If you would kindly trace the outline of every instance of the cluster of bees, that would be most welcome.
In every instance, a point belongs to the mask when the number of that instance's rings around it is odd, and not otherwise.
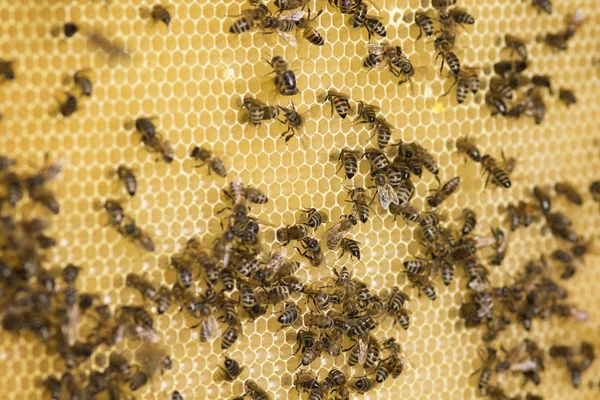
[[[568,42],[574,35],[581,26],[585,19],[585,16],[583,10],[579,9],[572,14],[566,17],[566,25],[565,29],[556,33],[547,33],[543,39],[545,44],[551,48],[561,51],[567,50]]]
[[[570,375],[572,384],[574,388],[578,388],[581,383],[582,373],[586,371],[591,365],[595,359],[595,352],[593,346],[588,342],[582,341],[579,347],[563,345],[555,345],[550,348],[549,353],[551,358],[558,360],[566,365]]]
[[[15,160],[7,156],[0,156],[0,180],[4,196],[0,202],[1,218],[0,243],[0,305],[3,329],[20,335],[29,331],[51,351],[58,353],[67,370],[60,377],[50,376],[42,382],[42,386],[51,399],[58,400],[65,394],[69,398],[91,399],[105,393],[112,399],[124,398],[146,384],[157,372],[171,369],[172,363],[166,352],[156,345],[159,336],[154,329],[152,316],[141,306],[118,306],[113,314],[108,304],[103,303],[99,295],[77,290],[81,267],[71,263],[64,266],[49,267],[47,261],[49,257],[48,250],[56,245],[56,240],[47,234],[52,221],[43,217],[19,217],[21,207],[27,207],[25,196],[53,215],[60,213],[60,207],[50,186],[62,171],[62,162],[50,163],[47,156],[44,166],[30,174],[17,173]],[[85,371],[86,366],[95,350],[102,346],[113,347],[127,339],[142,340],[149,345],[139,348],[131,360],[126,354],[112,351],[107,367],[103,370]],[[140,285],[140,281],[128,276],[128,284]]]

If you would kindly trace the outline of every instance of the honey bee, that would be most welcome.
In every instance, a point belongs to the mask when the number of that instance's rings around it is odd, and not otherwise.
[[[376,122],[374,126],[374,130],[377,135],[377,141],[379,149],[384,149],[389,143],[391,139],[392,135],[392,130],[395,129],[392,125],[387,122],[383,117],[377,117]]]
[[[291,326],[298,318],[299,314],[299,310],[296,304],[292,302],[286,302],[284,310],[277,319],[280,324],[284,327]]]
[[[552,14],[552,4],[551,0],[532,0],[531,2],[533,7],[537,8],[540,11],[546,12],[548,14]]]
[[[266,204],[268,201],[268,197],[258,189],[250,187],[247,187],[243,189],[244,198],[251,203],[258,204]]]
[[[456,0],[433,0],[431,5],[437,10],[440,11],[444,11],[449,7],[453,6],[456,2]]]
[[[563,102],[567,107],[571,105],[576,104],[577,100],[577,99],[573,91],[569,89],[561,88],[559,90],[559,100]]]
[[[372,105],[367,104],[361,101],[358,102],[357,116],[354,121],[359,121],[358,124],[368,123],[372,126],[374,126],[377,117],[377,113],[381,110],[380,107]]]
[[[381,21],[382,17],[375,16],[367,14],[364,23],[364,25],[367,31],[369,39],[370,40],[371,36],[375,35],[386,38],[387,34],[385,26]]]
[[[332,227],[327,230],[325,236],[327,247],[331,250],[336,249],[341,242],[345,235],[349,232],[352,227],[357,224],[356,218],[352,215],[343,215],[337,223]]]
[[[420,39],[424,32],[428,36],[432,36],[434,32],[434,25],[433,20],[431,16],[428,12],[416,12],[414,17],[414,21],[418,27],[420,32],[416,40]]]
[[[8,60],[0,59],[0,76],[3,80],[7,81],[11,81],[15,79],[14,65],[14,61],[12,60]]]
[[[448,10],[453,20],[457,23],[463,25],[470,25],[474,24],[475,20],[474,19],[465,9],[459,7],[455,7]]]
[[[93,89],[93,85],[92,81],[90,77],[91,69],[83,69],[75,72],[72,78],[74,83],[78,88],[82,95],[89,97],[92,95]]]
[[[341,248],[342,250],[340,255],[338,259],[342,258],[345,253],[347,252],[349,253],[351,258],[354,257],[360,260],[360,250],[359,245],[360,243],[354,240],[346,238],[341,239]]]
[[[287,124],[288,130],[282,133],[281,137],[285,136],[285,140],[286,144],[296,133],[300,136],[301,143],[302,142],[304,147],[307,148],[307,146],[301,134],[301,130],[303,129],[305,121],[303,114],[299,114],[296,110],[294,104],[290,102],[290,108],[287,108],[279,106],[280,110],[283,112],[285,119],[285,123]],[[292,133],[286,136],[290,131]]]
[[[261,21],[271,13],[267,6],[261,3],[255,7],[248,9],[242,11],[242,13],[237,20],[233,23],[229,29],[230,33],[238,34],[252,30],[255,26],[255,24]]]
[[[308,4],[308,0],[275,0],[274,5],[280,10],[279,12],[292,10],[295,9],[299,8],[303,8]]]
[[[245,381],[244,386],[246,390],[246,394],[250,395],[252,400],[270,400],[273,398],[254,381],[250,379]]]
[[[42,383],[44,389],[48,394],[52,400],[60,400],[62,391],[62,384],[60,380],[53,376],[49,376],[49,377],[45,379]]]
[[[505,34],[505,43],[507,47],[511,49],[511,56],[514,51],[521,59],[526,60],[528,55],[524,40],[514,35],[510,34]]]
[[[400,202],[400,205],[390,204],[389,211],[395,217],[399,215],[403,218],[406,223],[419,223],[421,218],[418,209],[408,202]]]
[[[301,390],[306,391],[320,388],[319,381],[318,383],[316,376],[312,372],[304,371],[299,371],[294,377],[294,385],[297,391]]]
[[[42,205],[54,214],[58,214],[60,211],[60,207],[58,202],[54,194],[48,189],[42,186],[35,186],[29,190],[29,195],[31,200]]]
[[[260,126],[263,120],[267,120],[274,119],[278,117],[280,111],[278,107],[274,106],[268,106],[264,103],[259,100],[252,97],[253,96],[246,95],[243,100],[242,108],[246,108],[248,113],[249,120],[252,124],[256,126]]]
[[[367,17],[368,11],[368,7],[365,3],[361,2],[353,7],[353,14],[350,21],[354,28],[358,28],[364,25]]]
[[[301,240],[307,237],[310,233],[308,225],[302,224],[295,224],[297,225],[286,226],[285,228],[281,228],[277,229],[276,234],[277,240],[284,246],[288,244],[293,240]]]
[[[451,179],[445,183],[439,189],[435,190],[433,195],[428,196],[426,199],[427,204],[431,207],[438,207],[440,204],[457,190],[460,183],[460,177],[458,176]]]
[[[353,108],[350,103],[348,96],[340,92],[338,92],[333,89],[329,89],[325,94],[325,96],[320,96],[323,98],[322,102],[330,101],[331,107],[331,112],[333,116],[334,109],[339,116],[344,120],[348,115],[348,114],[353,112]]]
[[[274,56],[268,63],[273,69],[276,75],[274,81],[275,87],[280,94],[286,96],[293,96],[299,92],[297,88],[296,82],[296,78],[295,73],[291,70],[289,70],[288,64],[282,57],[278,56]]]
[[[57,96],[58,110],[62,116],[66,118],[72,115],[79,109],[78,105],[78,101],[76,96],[69,92],[64,91]]]
[[[481,158],[481,154],[479,150],[476,146],[473,140],[466,137],[457,139],[456,144],[456,148],[458,152],[465,155],[465,162],[467,157],[471,158],[474,162],[480,162]]]
[[[486,188],[491,178],[494,183],[503,188],[508,189],[512,186],[511,180],[508,175],[503,169],[498,166],[498,163],[495,159],[488,155],[486,155],[481,158],[481,163],[484,170],[488,175],[485,186]]]
[[[387,157],[381,150],[373,148],[367,148],[362,156],[370,162],[373,171],[380,171],[384,172],[388,167],[390,163],[389,159]]]
[[[415,142],[409,144],[413,149],[415,155],[414,160],[418,160],[428,171],[434,175],[437,175],[439,171],[439,167],[435,158],[429,151],[419,144]],[[411,169],[416,175],[420,176],[420,173],[416,173],[411,165]],[[410,162],[413,158],[408,159],[410,167]]]
[[[201,162],[201,164],[196,166],[196,168],[206,165],[208,169],[208,174],[210,175],[212,169],[219,177],[226,177],[227,173],[227,170],[224,164],[220,158],[212,156],[211,151],[206,149],[203,147],[194,146],[189,156],[193,159]]]
[[[369,377],[365,376],[361,377],[360,377],[353,379],[355,380],[350,381],[349,386],[353,389],[357,391],[358,393],[363,394],[367,392],[372,389],[374,385],[372,381]]]
[[[224,367],[218,366],[221,372],[220,376],[226,381],[230,382],[234,380],[243,372],[244,368],[239,365],[237,361],[226,356],[225,355]]]
[[[575,187],[571,184],[567,182],[557,182],[555,185],[555,189],[556,193],[563,196],[570,202],[576,205],[582,205],[583,201],[581,196]]]
[[[300,254],[304,257],[309,260],[311,266],[315,267],[319,267],[323,263],[324,259],[324,255],[321,247],[319,243],[316,239],[309,237],[300,240],[302,247],[303,252],[298,248],[296,248]]]
[[[153,140],[156,136],[156,127],[154,121],[157,117],[139,117],[135,119],[135,128],[138,133],[140,133],[144,142]]]
[[[170,141],[163,139],[161,135],[157,134],[155,138],[150,140],[144,140],[144,143],[148,149],[152,153],[158,153],[166,163],[170,163],[174,160],[175,154],[174,150]]]
[[[241,325],[237,319],[230,324],[228,326],[224,332],[222,336],[222,340],[221,347],[222,350],[226,350],[230,348],[238,339],[242,330]]]
[[[506,237],[503,231],[499,228],[492,228],[492,234],[494,237],[495,242],[494,245],[495,255],[490,260],[491,265],[501,265],[501,264],[505,257],[507,248],[508,246],[508,242]]]
[[[156,289],[152,283],[151,283],[144,277],[134,273],[129,273],[126,278],[126,286],[133,289],[138,290],[144,299],[155,300],[157,297],[157,293]]]
[[[154,252],[155,246],[152,239],[144,232],[138,227],[136,223],[131,217],[125,216],[121,225],[117,228],[120,234],[129,239],[130,239],[137,245],[141,248],[149,252]]]
[[[550,47],[557,50],[562,51],[567,51],[567,39],[562,31],[561,33],[547,33],[544,38],[544,43]]]
[[[344,149],[340,152],[339,159],[341,163],[340,167],[337,171],[343,167],[347,178],[352,179],[358,171],[358,161],[360,154],[358,151],[355,151]]]
[[[442,37],[435,39],[434,44],[437,53],[435,63],[439,57],[442,61],[440,69],[440,75],[443,68],[444,63],[448,64],[449,69],[456,78],[459,74],[461,69],[460,62],[458,58],[452,49],[453,46],[445,39]]]
[[[327,330],[333,328],[335,322],[329,316],[319,313],[314,312],[310,312],[304,315],[304,325],[310,328],[314,327],[320,329]]]
[[[412,282],[413,286],[418,288],[419,294],[424,293],[431,301],[435,301],[437,297],[436,290],[432,280],[428,276],[427,274],[422,275],[418,275],[408,274],[408,279]]]
[[[546,215],[550,212],[551,208],[551,202],[550,195],[544,190],[538,186],[535,186],[533,190],[533,195],[536,199],[538,201],[538,205],[541,212]]]
[[[356,188],[347,190],[352,203],[353,203],[352,210],[352,214],[356,216],[360,222],[365,223],[369,220],[369,212],[371,209],[370,205],[371,201],[365,193],[365,189],[360,187]]]
[[[325,42],[325,40],[321,34],[314,28],[310,26],[310,23],[320,16],[322,12],[322,8],[311,20],[310,15],[310,7],[308,10],[308,14],[305,18],[304,16],[296,21],[296,25],[298,29],[303,29],[303,37],[311,43],[318,46],[322,46]],[[301,15],[304,15],[303,11]]]
[[[123,209],[121,205],[117,200],[109,199],[104,202],[103,207],[107,213],[109,218],[109,221],[112,226],[116,227],[120,226],[125,214]]]
[[[132,169],[129,168],[124,165],[119,165],[116,172],[118,177],[123,183],[125,187],[127,192],[130,196],[134,196],[136,192],[137,188],[137,180],[134,174]]]

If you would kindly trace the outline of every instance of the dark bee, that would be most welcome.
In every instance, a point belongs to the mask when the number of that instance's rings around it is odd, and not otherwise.
[[[347,179],[352,179],[358,171],[358,161],[360,154],[358,151],[355,151],[344,149],[340,152],[339,159],[341,163],[340,170],[343,166]]]
[[[242,108],[246,108],[248,115],[249,120],[252,124],[256,126],[260,126],[263,120],[268,120],[277,118],[279,114],[279,108],[275,106],[268,106],[264,103],[252,97],[253,96],[245,95],[243,101]]]
[[[134,196],[136,192],[137,188],[137,181],[132,169],[129,168],[124,165],[119,165],[116,172],[118,177],[123,183],[125,187],[127,192],[130,196]]]
[[[373,148],[367,148],[362,156],[370,162],[373,170],[376,171],[385,171],[390,163],[389,159],[387,157],[381,150]]]
[[[79,272],[82,268],[70,263],[69,263],[65,267],[62,271],[62,278],[64,282],[70,285],[76,281],[79,275]]]
[[[158,153],[166,163],[170,163],[174,160],[175,154],[174,150],[169,140],[164,140],[161,135],[157,134],[155,138],[151,139],[144,139],[143,141],[149,152],[154,153]]]
[[[29,194],[31,200],[42,205],[54,214],[58,214],[60,211],[60,207],[58,202],[54,194],[48,189],[42,186],[36,186],[30,189]]]
[[[365,189],[360,187],[354,189],[348,190],[348,193],[351,200],[349,200],[353,203],[352,210],[352,214],[356,216],[361,223],[366,223],[369,218],[369,212],[371,209],[370,205],[371,201],[365,193]]]
[[[152,140],[156,137],[156,128],[152,117],[140,117],[135,120],[135,128],[142,136],[144,142]]]
[[[551,0],[532,0],[532,6],[533,6],[539,10],[545,12],[549,14],[552,14],[552,4]]]
[[[331,110],[332,114],[334,109],[341,118],[345,119],[349,113],[351,113],[353,110],[352,106],[350,105],[349,96],[342,93],[338,92],[333,89],[329,89],[326,94],[324,98],[323,102],[329,101],[331,105]]]
[[[368,6],[364,3],[362,2],[355,7],[354,6],[353,14],[351,18],[351,23],[354,28],[356,28],[360,27],[364,25],[367,17],[368,11]]]
[[[431,2],[432,7],[439,11],[444,11],[455,4],[457,0],[432,0],[432,4]]]
[[[164,286],[161,286],[158,291],[156,296],[154,300],[157,308],[157,313],[160,315],[167,311],[171,305],[171,290]]]
[[[583,201],[581,196],[577,190],[574,186],[567,182],[559,182],[555,184],[555,190],[557,194],[563,196],[570,202],[577,205],[582,205]]]
[[[148,380],[149,382],[150,376],[144,370],[140,369],[133,376],[129,382],[129,388],[131,391],[135,391],[147,384]]]
[[[279,12],[284,11],[291,10],[299,8],[304,8],[308,2],[308,0],[274,0],[274,5],[281,11]]]
[[[437,226],[439,222],[439,218],[438,215],[432,212],[422,213],[419,224],[421,228],[422,235],[428,242],[432,242],[437,238],[439,234]]]
[[[319,267],[323,263],[324,259],[324,255],[321,247],[318,241],[313,238],[309,237],[301,240],[301,244],[304,251],[302,251],[298,248],[296,248],[300,254],[304,257],[309,260],[311,266],[315,267]]]
[[[287,245],[290,241],[295,240],[301,240],[309,236],[310,232],[309,230],[309,226],[304,224],[295,224],[297,225],[286,226],[285,228],[281,228],[277,229],[276,234],[277,240],[283,245]]]
[[[389,143],[391,139],[392,135],[392,130],[395,128],[390,124],[382,117],[377,117],[374,126],[374,130],[377,135],[377,141],[379,149],[384,149]]]
[[[457,139],[456,144],[456,148],[458,152],[463,154],[471,159],[476,162],[480,162],[481,158],[481,154],[479,150],[476,146],[473,140],[466,137]]]
[[[489,155],[482,156],[481,163],[483,168],[486,174],[488,174],[485,187],[486,187],[491,178],[495,184],[506,189],[511,188],[512,184],[510,179],[506,172],[501,168],[498,165],[497,161]]]
[[[14,61],[10,60],[6,60],[0,59],[0,75],[2,79],[10,81],[15,79],[15,74],[13,64],[14,66]]]
[[[295,134],[301,135],[300,134],[305,122],[303,115],[297,112],[293,103],[290,103],[290,108],[287,108],[279,106],[280,110],[283,112],[288,129],[282,133],[281,137],[285,137],[286,144]],[[300,136],[300,140],[304,143],[302,137]],[[286,136],[290,131],[292,133]],[[303,145],[306,147],[306,144]]]
[[[443,68],[444,63],[448,64],[450,70],[454,76],[458,76],[461,68],[459,59],[456,55],[452,50],[452,45],[442,37],[438,37],[440,38],[435,39],[434,44],[437,54],[436,53],[435,63],[439,57],[442,61],[440,69],[440,75]]]
[[[126,286],[139,291],[140,293],[145,299],[154,300],[156,299],[157,293],[156,289],[152,283],[151,283],[142,276],[138,275],[134,273],[129,273],[126,278]]]
[[[458,176],[451,179],[445,183],[439,189],[435,190],[433,195],[428,196],[426,199],[427,204],[431,207],[438,207],[440,204],[457,190],[460,183],[460,177]]]
[[[543,87],[547,88],[550,94],[554,94],[553,93],[551,85],[551,78],[547,75],[533,75],[530,80],[531,84],[538,87]]]
[[[239,337],[241,330],[241,326],[237,320],[233,323],[228,325],[222,336],[222,340],[221,347],[222,350],[226,350],[230,348],[236,342]]]
[[[327,246],[330,250],[336,249],[341,242],[345,235],[349,232],[352,227],[357,224],[356,218],[352,215],[347,215],[340,217],[340,221],[326,231],[325,237]]]
[[[465,9],[457,7],[455,7],[448,10],[453,20],[457,23],[462,25],[467,24],[474,24],[475,20],[474,19]]]
[[[258,4],[257,6],[250,9],[244,10],[238,19],[233,23],[229,29],[230,33],[238,34],[249,31],[254,28],[256,22],[262,21],[266,16],[271,14],[270,10],[263,4]]]
[[[212,169],[219,177],[226,177],[227,173],[227,169],[221,159],[217,157],[213,157],[211,151],[206,149],[202,147],[195,146],[191,151],[190,156],[192,159],[200,161],[202,164],[195,167],[200,167],[206,165],[208,169],[208,174],[210,175]]]
[[[251,203],[258,204],[266,204],[268,201],[268,197],[258,189],[250,187],[246,187],[245,189],[244,187],[244,195],[247,201]]]
[[[558,34],[551,33],[547,33],[544,38],[544,43],[550,47],[557,50],[562,51],[567,51],[567,39],[563,33],[556,33]]]
[[[330,329],[334,326],[334,321],[330,317],[323,314],[312,312],[308,312],[310,313],[304,315],[304,325],[310,328],[313,327],[325,330]]]
[[[218,367],[222,373],[220,374],[222,378],[226,381],[230,382],[234,380],[243,372],[244,368],[239,366],[238,362],[228,357],[225,357],[224,368],[220,366]]]
[[[468,208],[464,208],[462,213],[463,225],[461,231],[463,235],[467,235],[471,233],[475,227],[475,226],[477,222],[477,217],[474,211]]]
[[[544,215],[546,215],[550,212],[551,208],[551,202],[550,195],[546,191],[542,189],[538,186],[535,186],[533,190],[533,194],[538,202],[539,209],[541,210]]]
[[[374,385],[370,378],[366,376],[364,376],[355,379],[349,383],[349,386],[353,389],[357,391],[358,393],[363,394],[372,389]]]
[[[109,199],[104,202],[103,207],[107,213],[109,218],[110,224],[116,227],[120,226],[125,214],[123,209],[120,203],[115,200]]]
[[[492,91],[488,91],[485,96],[485,100],[486,104],[490,105],[494,110],[491,115],[500,114],[506,116],[508,112],[508,108],[507,108],[506,104],[500,95]]]
[[[73,76],[73,81],[78,88],[81,92],[81,94],[88,97],[92,95],[93,89],[93,84],[91,79],[89,75],[91,71],[90,69],[84,69],[76,72]]]
[[[160,5],[154,5],[151,11],[150,16],[154,22],[162,22],[168,27],[171,21],[171,14],[167,8],[167,7]]]
[[[320,386],[315,376],[312,372],[304,371],[299,371],[294,377],[294,385],[297,391],[303,390],[307,390],[318,389]]]
[[[493,228],[491,229],[494,239],[494,246],[495,254],[490,260],[491,265],[501,265],[505,257],[507,248],[508,246],[508,242],[506,237],[503,231],[499,228]]]
[[[382,18],[377,16],[367,15],[365,20],[364,25],[368,33],[370,41],[371,35],[377,35],[381,37],[386,37],[387,35],[385,25],[381,21]]]
[[[292,325],[298,318],[299,314],[299,310],[295,303],[291,302],[286,302],[284,310],[277,319],[280,324],[284,327]]]
[[[246,394],[250,395],[252,400],[271,400],[272,397],[254,381],[250,379],[245,381],[244,386],[247,392]]]
[[[184,399],[180,392],[176,390],[172,392],[171,399],[172,400],[184,400]]]
[[[573,91],[568,89],[563,88],[559,88],[559,100],[563,102],[566,106],[569,106],[573,104],[576,104],[577,100],[577,99]]]
[[[429,14],[425,12],[416,12],[414,19],[415,22],[419,28],[420,33],[416,40],[420,39],[424,32],[428,36],[432,36],[434,32],[434,25],[433,20]]]
[[[57,98],[58,102],[58,109],[60,113],[63,117],[68,117],[74,114],[78,109],[78,102],[77,97],[69,92],[64,92],[60,95],[60,99]]]
[[[155,246],[151,238],[137,226],[136,222],[131,218],[126,216],[123,221],[122,225],[118,227],[119,233],[125,237],[132,240],[136,245],[145,250],[150,252],[154,252]]]
[[[314,229],[317,229],[322,223],[327,221],[327,217],[325,214],[318,211],[314,207],[309,209],[302,210],[307,214],[306,218],[307,220],[306,225]]]
[[[354,240],[346,238],[343,238],[341,242],[341,248],[342,250],[340,255],[338,259],[342,258],[345,253],[348,252],[352,258],[353,256],[359,260],[360,260],[360,250],[359,245],[360,243]]]
[[[374,126],[377,117],[377,113],[381,110],[380,107],[367,104],[361,101],[358,102],[357,116],[354,121],[359,121],[358,124],[367,123]]]
[[[299,92],[297,88],[296,82],[296,78],[295,73],[291,70],[289,70],[288,64],[282,57],[278,56],[274,56],[268,63],[273,68],[276,75],[274,81],[275,87],[280,94],[286,96],[293,96]]]
[[[48,394],[52,400],[60,400],[62,391],[62,384],[60,380],[53,376],[50,376],[44,380],[42,384],[45,390]]]
[[[520,38],[510,34],[505,34],[505,41],[506,47],[510,48],[512,52],[516,52],[518,56],[525,60],[526,60],[528,55],[524,40]]]
[[[310,26],[310,22],[313,21],[321,15],[322,11],[321,9],[311,20],[310,15],[310,7],[308,10],[308,15],[305,17],[303,17],[296,21],[296,24],[299,29],[303,29],[303,37],[313,44],[318,46],[322,46],[325,42],[325,40],[321,34],[314,28]]]

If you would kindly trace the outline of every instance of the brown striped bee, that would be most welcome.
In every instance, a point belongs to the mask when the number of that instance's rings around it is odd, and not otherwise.
[[[342,93],[338,92],[333,89],[329,89],[322,98],[322,102],[330,101],[331,105],[331,112],[333,116],[334,109],[341,118],[344,119],[354,111],[351,105],[349,100],[349,96]]]
[[[258,4],[257,6],[249,9],[243,10],[239,17],[241,17],[234,22],[229,29],[229,33],[239,34],[243,32],[247,32],[253,29],[256,25],[259,22],[268,15],[272,14],[265,4]]]
[[[475,142],[467,136],[467,137],[456,139],[456,148],[458,152],[465,155],[465,161],[466,163],[466,157],[472,158],[471,159],[476,162],[480,162],[481,158],[481,153],[476,146]]]
[[[465,9],[458,7],[454,7],[448,10],[448,11],[455,22],[461,25],[470,25],[474,24],[475,20],[474,19]]]
[[[132,169],[129,168],[124,165],[119,165],[116,172],[118,177],[123,183],[125,187],[127,192],[130,196],[134,196],[136,192],[137,188],[137,180],[134,174]]]
[[[305,120],[303,116],[305,114],[299,114],[296,110],[294,104],[290,101],[290,108],[287,108],[279,106],[280,110],[283,112],[285,119],[285,123],[287,124],[288,130],[282,133],[281,137],[285,136],[285,140],[286,144],[295,134],[299,134],[300,140],[303,144],[304,148],[308,148],[301,133],[304,126]],[[292,134],[287,135],[290,131]]]
[[[398,205],[400,202],[397,194],[393,187],[389,183],[387,176],[382,169],[373,173],[372,175],[375,185],[377,192],[378,199],[383,209],[387,210],[392,203]]]
[[[443,68],[444,63],[448,64],[449,69],[455,77],[459,75],[461,67],[460,62],[453,50],[453,45],[443,37],[438,37],[434,42],[434,46],[437,52],[435,60],[437,63],[437,59],[441,57],[442,62],[440,69],[440,75]]]
[[[512,186],[511,181],[507,173],[503,169],[498,166],[498,163],[495,159],[488,155],[482,156],[481,163],[483,168],[485,172],[488,176],[486,180],[486,188],[491,178],[495,182],[497,182],[498,186],[508,189]]]
[[[303,8],[307,5],[308,1],[309,0],[275,0],[274,4],[280,11],[278,12],[291,10],[299,8]]]
[[[226,177],[227,173],[227,170],[224,164],[220,158],[212,156],[211,151],[203,147],[195,146],[190,153],[190,157],[201,162],[201,164],[195,167],[201,167],[206,165],[208,169],[208,174],[210,175],[212,169],[219,177]]]
[[[327,215],[321,212],[314,208],[302,210],[307,214],[307,220],[306,225],[314,229],[316,229],[328,220]]]
[[[505,43],[507,47],[511,49],[511,56],[512,52],[516,52],[521,59],[526,60],[528,55],[524,40],[514,35],[510,34],[505,34]]]
[[[577,100],[577,99],[573,91],[569,89],[561,88],[559,90],[559,100],[563,102],[567,107],[571,105],[576,104]]]
[[[296,21],[297,28],[303,30],[303,37],[313,44],[318,46],[322,46],[325,42],[325,40],[321,34],[314,28],[310,26],[310,23],[320,16],[322,12],[322,8],[311,20],[310,15],[310,7],[308,10],[308,15],[304,18],[304,12],[302,12],[302,17]]]
[[[377,114],[381,109],[380,107],[368,104],[362,101],[359,101],[358,104],[357,116],[354,121],[360,121],[356,124],[363,124],[367,123],[372,126],[376,123]]]
[[[296,84],[296,77],[294,72],[290,70],[288,64],[282,57],[278,56],[274,56],[270,61],[267,61],[274,71],[276,75],[274,81],[274,85],[277,90],[279,94],[286,96],[292,96],[298,93],[299,91]]]
[[[460,177],[458,176],[451,179],[445,183],[439,189],[435,190],[433,195],[428,196],[426,199],[427,204],[431,207],[438,207],[440,204],[457,190],[460,183]]]
[[[368,33],[369,41],[371,38],[371,36],[375,35],[386,38],[387,34],[385,26],[381,21],[382,17],[375,16],[371,15],[367,15],[365,20],[364,25]]]
[[[342,258],[345,253],[347,252],[349,253],[351,258],[353,257],[358,259],[359,261],[360,259],[360,250],[359,245],[360,243],[354,240],[347,238],[343,238],[341,242],[341,248],[342,250],[340,255],[338,259]]]
[[[325,236],[327,247],[331,250],[336,249],[341,242],[344,237],[357,222],[353,215],[343,215],[340,219],[335,225],[327,230]]]
[[[415,13],[414,20],[420,31],[419,35],[416,40],[420,39],[424,32],[428,36],[432,36],[435,30],[433,20],[429,12],[419,12],[421,11]]]
[[[361,187],[356,188],[347,190],[350,200],[353,204],[352,209],[352,214],[356,216],[360,222],[365,223],[369,220],[369,211],[372,210],[370,206],[372,200],[365,193],[365,189]]]
[[[358,171],[358,165],[359,157],[361,157],[360,152],[351,150],[344,149],[340,152],[339,159],[341,164],[339,169],[344,168],[345,174],[348,179],[352,179]]]
[[[463,225],[461,229],[461,231],[463,235],[467,235],[471,233],[474,229],[476,225],[477,221],[477,217],[475,213],[472,209],[468,208],[464,208],[462,213]]]

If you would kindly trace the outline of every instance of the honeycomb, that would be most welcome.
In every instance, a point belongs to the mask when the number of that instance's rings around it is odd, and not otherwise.
[[[316,5],[325,9],[318,21],[327,45],[317,48],[300,39],[296,50],[275,35],[255,33],[232,35],[226,30],[247,3],[236,1],[211,2],[172,1],[173,19],[169,29],[141,18],[139,8],[154,5],[145,1],[0,1],[2,58],[16,60],[17,79],[1,85],[0,153],[16,156],[21,166],[40,164],[46,151],[65,161],[66,169],[56,188],[63,212],[53,220],[53,234],[61,240],[52,253],[52,264],[63,265],[70,261],[86,267],[79,283],[80,290],[102,293],[110,303],[135,303],[138,295],[123,286],[127,272],[147,273],[152,283],[174,282],[167,260],[194,234],[209,239],[220,226],[214,212],[223,206],[220,190],[233,176],[268,193],[271,202],[256,209],[259,218],[277,227],[298,220],[302,206],[325,210],[335,222],[347,209],[341,173],[337,173],[336,155],[342,147],[364,148],[371,132],[330,114],[327,106],[318,104],[317,96],[330,87],[349,93],[352,99],[378,104],[387,120],[396,127],[393,140],[417,141],[438,157],[442,180],[458,175],[464,180],[460,191],[441,206],[450,220],[457,218],[465,205],[474,209],[480,217],[479,233],[502,223],[499,207],[526,197],[534,184],[547,185],[567,178],[584,192],[600,167],[600,149],[593,143],[599,126],[598,69],[594,65],[600,31],[600,2],[593,0],[555,0],[553,15],[540,14],[526,1],[458,1],[476,18],[476,24],[459,33],[462,65],[480,66],[484,80],[491,78],[491,64],[507,54],[499,44],[505,31],[527,38],[532,72],[551,75],[555,85],[574,89],[579,103],[568,109],[553,98],[544,123],[491,117],[481,94],[458,106],[452,96],[441,97],[451,83],[438,75],[433,44],[424,39],[415,42],[419,30],[409,22],[412,12],[429,6],[429,0],[375,1],[382,11],[389,41],[402,45],[414,65],[428,67],[422,77],[414,81],[413,92],[384,72],[362,69],[367,33],[349,27],[343,16],[321,0]],[[281,400],[298,398],[291,382],[299,360],[293,354],[294,337],[279,331],[274,315],[244,325],[244,338],[228,353],[247,368],[233,384],[215,381],[217,364],[222,362],[221,350],[201,342],[180,313],[171,312],[155,318],[174,361],[174,368],[139,394],[141,399],[166,398],[176,388],[188,399],[229,398],[242,393],[243,380],[251,377]],[[418,298],[409,303],[413,321],[410,330],[390,329],[386,332],[398,338],[413,365],[399,379],[386,382],[361,398],[446,399],[472,399],[477,397],[475,370],[481,365],[477,352],[482,345],[480,329],[465,329],[457,314],[465,292],[465,278],[458,276],[448,288],[438,284],[438,300]],[[344,261],[357,277],[379,289],[408,286],[401,260],[417,251],[413,228],[381,216],[353,229],[352,237],[362,243],[362,261]],[[291,61],[302,94],[293,98],[300,112],[308,111],[304,137],[306,150],[295,137],[286,144],[279,137],[284,128],[278,122],[255,128],[238,120],[242,96],[249,93],[268,103],[286,104],[287,98],[275,99],[265,59],[276,53]],[[3,398],[41,399],[40,378],[56,372],[59,359],[30,337],[0,333],[0,392]],[[592,255],[573,279],[565,282],[572,302],[590,313],[586,324],[567,324],[557,319],[536,322],[528,336],[544,347],[556,342],[573,344],[582,339],[594,342],[600,327],[597,256]],[[106,225],[94,202],[109,197],[125,197],[109,174],[119,162],[135,167],[139,182],[138,194],[125,205],[155,239],[158,251],[148,254],[128,243]],[[454,153],[450,141],[466,134],[476,139],[481,150],[500,158],[501,151],[519,158],[511,190],[484,190],[480,170]],[[510,393],[532,391],[549,399],[598,398],[587,382],[600,374],[598,362],[584,375],[584,385],[575,392],[563,367],[549,360],[541,386],[522,389],[520,379],[507,376],[500,381]],[[503,266],[492,271],[492,284],[508,282],[526,261],[560,245],[537,226],[511,234],[509,252]],[[171,164],[155,161],[123,123],[140,115],[156,115],[161,133],[175,145],[176,161]],[[56,116],[56,95],[65,90],[64,77],[83,67],[94,70],[94,93],[70,119]],[[52,27],[70,20],[122,44],[132,57],[109,57],[80,34],[68,39],[51,35]],[[578,8],[584,9],[588,20],[569,43],[568,52],[553,51],[535,40],[537,34],[562,29],[564,15]],[[230,168],[227,181],[196,168],[187,155],[194,144],[206,144]],[[594,238],[600,219],[597,207],[588,197],[582,209],[556,202],[572,216],[579,232]],[[329,277],[329,268],[304,267],[299,277],[312,282]],[[525,336],[523,328],[512,324],[497,344],[509,346]],[[426,173],[418,186],[417,207],[436,182]],[[354,184],[366,186],[367,164],[362,163]],[[323,371],[340,364],[324,356],[320,366]],[[275,247],[273,229],[268,229],[264,239]],[[329,251],[327,265],[335,265],[336,255]]]

